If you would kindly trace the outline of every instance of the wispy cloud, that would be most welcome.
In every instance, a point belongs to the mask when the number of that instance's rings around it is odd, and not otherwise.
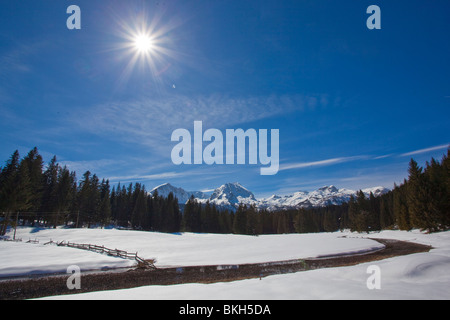
[[[334,158],[316,161],[292,163],[281,165],[279,171],[285,170],[296,169],[307,168],[321,166],[328,166],[336,164],[359,160],[369,158],[366,156],[354,156],[350,157],[346,157]]]
[[[395,155],[392,153],[390,154],[382,155],[380,156],[376,156],[372,159],[377,160],[382,159],[389,158]]]
[[[430,152],[435,151],[446,149],[450,147],[450,144],[445,144],[443,145],[435,146],[427,148],[421,149],[406,153],[401,154],[400,156],[404,157],[409,156],[421,154]]]
[[[127,163],[123,160],[105,159],[100,159],[98,160],[76,161],[72,161],[62,160],[57,162],[62,166],[66,166],[69,170],[74,171],[79,175],[87,171],[94,173],[105,171],[109,168],[116,168],[124,165]]]
[[[31,56],[35,55],[43,48],[50,44],[45,41],[35,41],[30,43],[25,44],[21,43],[17,43],[14,47],[0,55],[0,79],[5,81],[10,82],[12,77],[16,76],[17,74],[33,72],[33,68],[29,60]]]
[[[166,147],[168,146],[160,141],[170,141],[170,133],[177,128],[192,128],[194,120],[203,121],[205,127],[224,128],[259,120],[308,108],[312,97],[298,95],[294,96],[283,96],[249,97],[238,98],[217,94],[206,96],[189,97],[180,95],[169,96],[164,98],[142,97],[132,101],[121,101],[98,105],[88,109],[84,108],[78,112],[79,116],[72,120],[82,129],[96,134],[109,136],[123,141],[135,143],[156,148]],[[326,104],[327,100],[319,96],[314,99],[316,104]]]
[[[178,177],[186,175],[184,173],[174,172],[163,172],[161,173],[154,174],[140,175],[118,176],[113,176],[108,178],[112,183],[117,182],[144,181],[148,181],[164,179],[171,179],[177,177]]]

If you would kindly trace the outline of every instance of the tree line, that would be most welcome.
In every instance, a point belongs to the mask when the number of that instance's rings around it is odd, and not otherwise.
[[[366,232],[393,229],[407,230],[416,229],[431,232],[450,230],[450,148],[440,161],[433,158],[422,169],[415,160],[411,158],[408,169],[408,177],[399,185],[394,185],[394,189],[376,198],[371,192],[368,196],[360,190],[355,196],[351,196],[349,202],[338,206],[330,206],[318,208],[300,209],[286,216],[291,217],[288,223],[293,231],[302,233],[311,232],[327,232],[347,229],[358,232]]]
[[[240,204],[236,211],[223,210],[208,202],[200,203],[192,197],[181,209],[177,198],[172,193],[165,197],[147,192],[144,185],[138,183],[111,187],[108,180],[100,180],[96,174],[86,171],[78,182],[75,172],[71,171],[65,166],[58,164],[55,156],[44,168],[43,158],[35,147],[22,160],[16,150],[0,169],[0,212],[4,214],[0,224],[0,235],[4,235],[8,224],[21,223],[31,225],[85,227],[99,226],[103,227],[111,225],[130,229],[167,232],[198,232],[246,234],[250,235],[287,233],[330,232],[346,229],[360,232],[396,228],[403,230],[417,228],[432,232],[450,229],[450,148],[440,162],[432,158],[423,169],[412,158],[409,164],[407,179],[388,193],[377,197],[372,194],[367,196],[360,190],[348,203],[316,208],[306,208],[272,211],[263,210],[251,205]]]

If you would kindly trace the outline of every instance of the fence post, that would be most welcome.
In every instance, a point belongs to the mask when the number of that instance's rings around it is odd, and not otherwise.
[[[19,212],[16,212],[16,221],[15,225],[14,232],[13,240],[15,240],[16,235],[16,231],[18,222],[18,218]]]

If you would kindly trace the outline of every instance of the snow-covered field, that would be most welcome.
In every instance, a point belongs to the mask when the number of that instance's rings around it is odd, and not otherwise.
[[[368,235],[345,232],[310,234],[269,235],[256,237],[234,235],[184,234],[179,235],[132,231],[85,229],[74,230],[56,229],[36,230],[25,228],[17,231],[17,236],[25,241],[30,238],[40,240],[40,244],[0,242],[2,257],[0,264],[0,274],[5,275],[46,269],[62,270],[73,264],[79,265],[82,270],[107,266],[126,266],[134,263],[130,260],[119,259],[77,249],[45,246],[41,243],[50,240],[59,241],[63,240],[80,243],[90,243],[135,252],[145,258],[157,258],[157,266],[224,264],[233,264],[294,259],[341,253],[361,252],[379,247],[380,243],[367,239],[367,237],[405,240],[434,246],[430,252],[392,258],[354,266],[315,270],[290,274],[269,276],[264,278],[212,284],[187,284],[168,286],[151,286],[129,289],[50,297],[56,299],[211,299],[219,300],[236,299],[257,300],[290,299],[450,299],[450,232],[427,234],[416,231],[385,231]],[[370,290],[367,286],[368,273],[367,268],[372,265],[379,266],[381,273],[381,288]]]
[[[128,260],[77,249],[43,244],[52,240],[58,242],[63,241],[84,244],[88,243],[131,252],[137,252],[140,257],[146,259],[156,259],[155,266],[160,267],[175,266],[222,265],[265,262],[305,258],[344,253],[357,253],[382,248],[381,244],[375,241],[366,239],[344,239],[339,233],[317,234],[297,234],[250,236],[226,234],[198,234],[192,233],[172,234],[111,229],[41,229],[23,228],[17,230],[16,238],[24,239],[22,243],[16,243],[0,241],[0,249],[2,256],[0,263],[0,276],[18,275],[30,273],[57,272],[65,272],[68,266],[75,264],[83,270],[100,269],[107,267],[127,267],[136,263],[132,260]],[[38,240],[40,244],[24,243],[29,240]]]

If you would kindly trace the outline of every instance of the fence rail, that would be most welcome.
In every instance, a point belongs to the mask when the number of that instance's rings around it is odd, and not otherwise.
[[[137,252],[134,253],[123,250],[115,249],[111,249],[104,246],[100,246],[91,244],[83,244],[67,242],[63,241],[59,242],[55,242],[51,240],[43,244],[45,245],[54,244],[60,246],[75,248],[94,252],[102,254],[106,254],[110,256],[120,257],[120,258],[136,260],[139,266],[145,268],[152,269],[156,269],[154,264],[155,260],[146,260],[138,256]],[[9,241],[21,242],[23,239],[11,239],[4,237],[0,237],[0,240]],[[39,241],[30,239],[26,243],[39,243]]]
[[[62,241],[55,244],[58,246],[62,246],[75,248],[85,250],[91,251],[103,254],[106,254],[110,256],[114,256],[126,259],[132,259],[137,261],[142,267],[153,269],[157,269],[154,265],[154,260],[146,260],[138,256],[137,252],[133,253],[122,250],[117,249],[111,249],[104,246],[100,246],[91,244],[81,244]],[[45,244],[54,243],[51,241]]]

